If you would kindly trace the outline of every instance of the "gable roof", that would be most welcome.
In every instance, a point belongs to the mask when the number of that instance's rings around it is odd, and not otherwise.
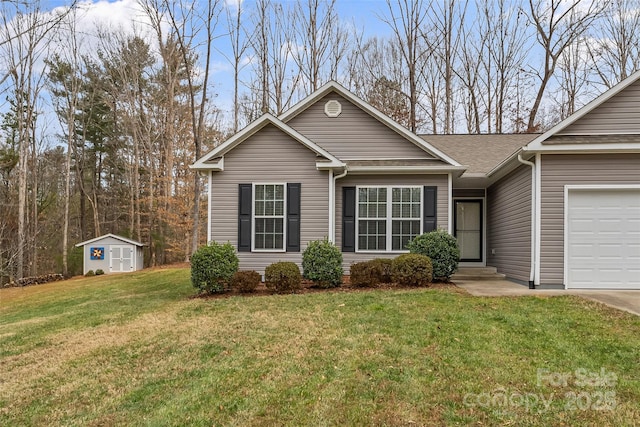
[[[191,169],[220,171],[224,170],[223,156],[235,147],[266,126],[270,124],[274,126],[297,141],[320,157],[325,159],[316,163],[317,168],[340,168],[346,166],[340,160],[276,117],[267,113],[243,129],[199,159],[194,164],[189,166]]]
[[[486,175],[503,161],[539,135],[540,134],[450,134],[448,135],[419,135],[424,139],[441,150],[456,158],[461,163],[468,168],[462,176]]]
[[[551,137],[562,134],[562,131],[588,114],[601,106],[606,102],[623,91],[628,87],[640,79],[640,69],[610,89],[600,95],[570,116],[536,138],[524,147],[522,151],[556,151],[560,149],[564,149],[568,151],[572,151],[580,149],[584,149],[586,144],[582,145],[574,142],[565,146],[562,144],[545,145],[546,141]],[[618,147],[610,143],[602,144],[589,144],[588,148],[592,150],[606,150],[608,151],[617,149]],[[640,145],[634,144],[639,146],[633,148],[640,148]],[[624,149],[621,145],[620,149]]]
[[[377,120],[426,152],[440,159],[453,166],[457,167],[461,166],[456,160],[399,124],[375,108],[346,89],[341,85],[334,81],[330,81],[279,116],[280,121],[287,122],[331,92],[337,93],[364,111]]]
[[[77,244],[76,243],[75,247],[78,247],[86,245],[103,239],[109,237],[119,240],[123,242],[135,245],[141,247],[145,244],[129,239],[110,233],[109,233]]]

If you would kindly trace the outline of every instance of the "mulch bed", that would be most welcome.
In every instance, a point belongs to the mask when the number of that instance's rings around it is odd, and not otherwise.
[[[405,286],[394,283],[384,283],[369,287],[360,287],[352,286],[348,276],[343,276],[343,282],[339,287],[325,289],[317,287],[311,281],[302,280],[302,289],[292,293],[299,294],[326,293],[326,292],[339,293],[364,292],[368,292],[376,290],[404,290],[427,289],[442,289],[465,293],[452,282],[435,282],[423,287]],[[236,290],[230,290],[223,293],[215,294],[200,294],[194,295],[190,298],[215,299],[227,298],[235,296],[250,297],[274,295],[274,292],[266,288],[263,282],[258,285],[255,291],[248,293],[242,293]]]

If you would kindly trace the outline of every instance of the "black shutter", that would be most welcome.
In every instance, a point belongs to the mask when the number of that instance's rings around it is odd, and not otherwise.
[[[252,203],[252,184],[239,184],[238,227],[238,252],[251,252],[251,237],[252,229],[251,225]]]
[[[287,186],[287,222],[286,226],[287,233],[286,252],[300,252],[300,213],[301,183],[289,183]]]
[[[356,187],[343,187],[342,231],[342,252],[355,252],[355,233],[356,211]]]
[[[436,230],[437,224],[437,214],[437,187],[433,186],[424,186],[424,202],[423,209],[424,213],[423,224],[423,233],[424,233]]]

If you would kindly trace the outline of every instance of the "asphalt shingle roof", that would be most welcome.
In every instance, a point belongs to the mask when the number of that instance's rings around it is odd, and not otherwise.
[[[508,157],[537,137],[540,134],[452,134],[450,135],[420,135],[423,139],[468,168],[465,174],[486,174]]]

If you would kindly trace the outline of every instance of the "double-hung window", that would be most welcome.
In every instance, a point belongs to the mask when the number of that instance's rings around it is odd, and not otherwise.
[[[358,187],[357,196],[357,251],[404,251],[408,242],[421,233],[422,203],[422,194],[421,187],[396,187],[387,186],[383,187]]]
[[[284,184],[254,184],[253,189],[254,211],[254,237],[253,241],[255,250],[285,250],[285,211],[286,201]]]

